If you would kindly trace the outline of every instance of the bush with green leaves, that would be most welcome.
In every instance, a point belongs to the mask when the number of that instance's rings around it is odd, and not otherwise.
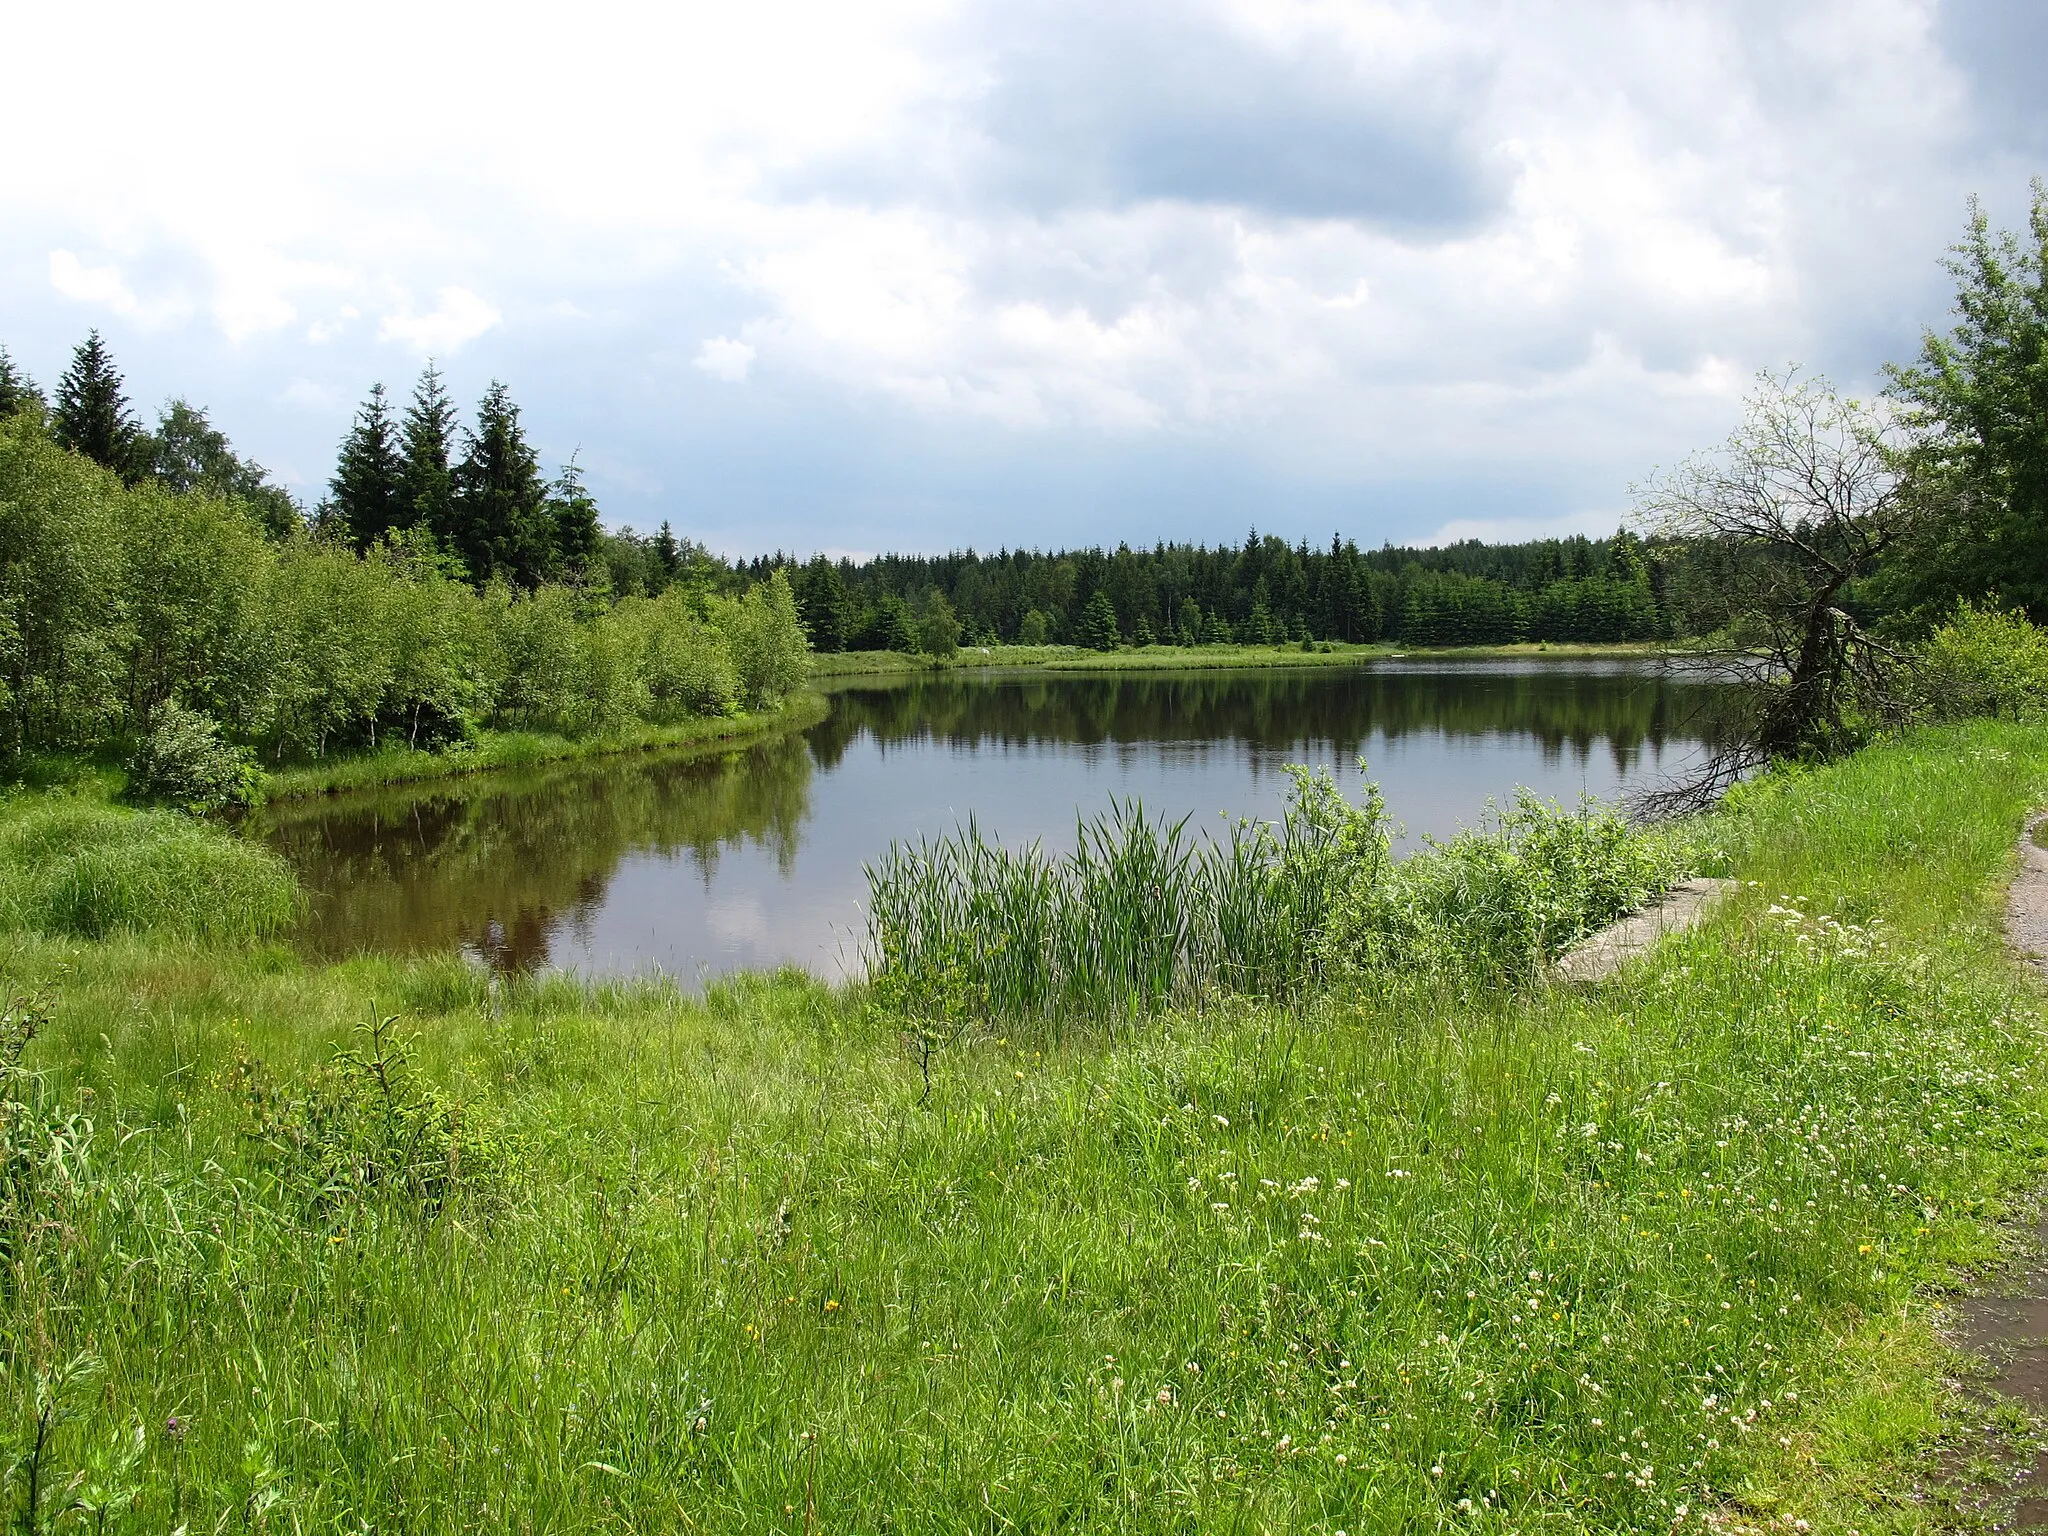
[[[262,776],[248,752],[223,740],[216,721],[171,699],[160,705],[130,762],[128,788],[134,798],[166,803],[199,815],[254,805],[261,793]]]
[[[490,1118],[423,1080],[412,1064],[414,1042],[398,1033],[396,1016],[375,1015],[355,1028],[355,1042],[307,1080],[281,1083],[254,1060],[240,1059],[227,1075],[248,1116],[246,1132],[261,1160],[314,1220],[374,1201],[431,1217],[458,1196],[487,1205],[503,1194],[510,1155],[505,1137]]]
[[[614,597],[602,580],[516,589],[499,582],[474,587],[424,528],[396,532],[361,552],[305,531],[274,539],[246,500],[154,483],[136,487],[57,444],[25,413],[0,420],[0,756],[16,763],[46,751],[98,751],[153,727],[170,700],[212,718],[219,736],[279,764],[392,746],[434,749],[468,741],[483,727],[605,738],[688,719],[777,706],[809,676],[809,647],[787,576],[777,571],[751,585],[673,584],[657,598]],[[216,804],[168,782],[157,795],[178,804]]]
[[[746,706],[754,709],[773,707],[803,684],[809,669],[809,646],[786,573],[778,569],[770,577],[738,598],[722,600],[714,610],[714,618],[725,635]]]
[[[1570,945],[1662,892],[1688,874],[1695,854],[1682,828],[1637,829],[1618,813],[1589,802],[1571,811],[1524,790],[1484,823],[1441,842],[1428,838],[1423,852],[1385,866],[1379,879],[1337,889],[1316,944],[1329,975],[1363,984],[1398,973],[1429,973],[1453,982],[1509,983],[1531,979]]]
[[[683,593],[673,591],[658,598],[630,598],[620,603],[613,616],[634,638],[638,668],[646,689],[645,713],[650,720],[665,724],[691,717],[713,717],[735,713],[740,705],[741,685],[724,632],[701,616]]]
[[[1918,649],[1908,681],[1912,712],[1922,719],[1953,720],[1984,717],[2032,721],[2048,717],[2048,631],[2030,623],[2022,613],[1962,602]]]

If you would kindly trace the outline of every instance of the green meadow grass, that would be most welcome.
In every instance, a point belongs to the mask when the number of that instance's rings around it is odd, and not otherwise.
[[[299,894],[292,872],[282,859],[257,845],[233,839],[175,812],[118,810],[92,795],[59,794],[0,802],[0,927],[98,940],[123,930],[221,940],[269,937],[286,929],[299,915]]]
[[[0,974],[50,1009],[7,1083],[1,1343],[11,1518],[142,1530],[1267,1531],[1622,1531],[1741,1519],[1870,1533],[1931,1530],[1968,1515],[1930,1480],[1952,1406],[1932,1310],[1945,1284],[1990,1259],[2048,1167],[2039,990],[2001,952],[1996,897],[2022,816],[2048,788],[2048,732],[1986,724],[1927,733],[1746,792],[1712,831],[1744,894],[1596,990],[1447,991],[1423,975],[1364,999],[1326,993],[1287,1007],[1228,1000],[1117,1031],[1015,1025],[968,1036],[922,1073],[897,1021],[866,995],[787,975],[722,982],[698,1000],[665,985],[494,981],[452,960],[306,965],[286,950],[117,929],[99,943],[18,931],[0,936]]]

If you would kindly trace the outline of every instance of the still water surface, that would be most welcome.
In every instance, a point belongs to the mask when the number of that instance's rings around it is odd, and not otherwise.
[[[631,756],[278,806],[258,829],[297,866],[314,897],[304,942],[319,953],[461,949],[508,968],[564,967],[599,976],[663,971],[686,980],[792,963],[831,977],[859,969],[866,866],[897,840],[944,834],[971,816],[1004,841],[1070,846],[1077,814],[1093,815],[1121,796],[1222,831],[1226,815],[1276,816],[1292,762],[1333,768],[1353,791],[1363,755],[1408,838],[1453,832],[1522,784],[1568,802],[1585,793],[1607,799],[1676,771],[1699,750],[1711,685],[1635,662],[1383,662],[1353,669],[1102,675],[929,676],[844,683],[833,690],[831,716],[807,732],[711,758]]]

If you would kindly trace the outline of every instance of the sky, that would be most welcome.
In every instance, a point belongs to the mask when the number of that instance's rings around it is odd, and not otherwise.
[[[1953,287],[1941,264],[1976,194],[1995,223],[2017,227],[2048,157],[2048,7],[2037,0],[1091,0],[755,0],[709,4],[136,4],[12,8],[8,154],[0,155],[0,344],[48,387],[88,328],[100,328],[145,416],[183,395],[310,505],[324,493],[336,446],[373,381],[403,398],[432,357],[465,407],[503,378],[549,466],[575,455],[611,524],[674,529],[732,555],[1240,541],[1248,530],[1370,544],[1612,531],[1647,474],[1725,436],[1757,371],[1797,363],[1867,393],[1945,317]]]

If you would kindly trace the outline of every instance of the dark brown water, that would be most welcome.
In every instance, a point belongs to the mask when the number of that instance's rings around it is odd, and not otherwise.
[[[839,685],[827,720],[805,733],[724,755],[686,760],[640,755],[278,807],[259,830],[297,866],[314,896],[304,942],[318,952],[464,950],[507,967],[563,966],[591,974],[666,972],[686,979],[792,963],[831,976],[858,968],[866,866],[895,840],[945,833],[970,816],[1005,841],[1069,842],[1077,815],[1092,815],[1120,796],[1221,829],[1226,815],[1277,815],[1292,762],[1334,768],[1355,789],[1362,755],[1409,836],[1450,833],[1521,784],[1569,802],[1586,792],[1606,799],[1674,771],[1698,752],[1713,686],[1641,664],[1521,661],[1485,663],[1382,663],[1354,669],[1105,675],[931,676]]]

